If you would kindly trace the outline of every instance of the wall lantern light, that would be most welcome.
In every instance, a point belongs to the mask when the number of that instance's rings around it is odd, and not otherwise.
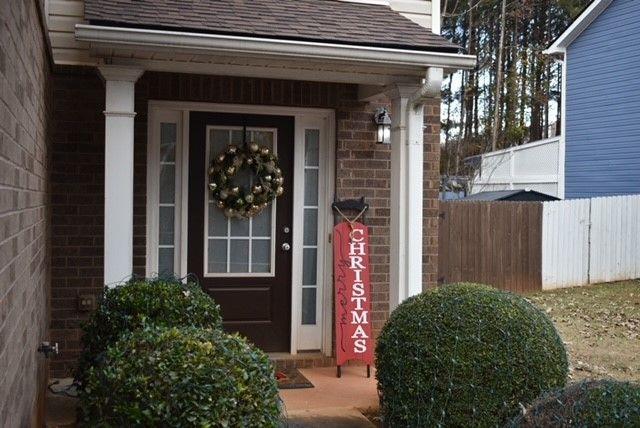
[[[381,107],[376,110],[374,117],[374,121],[377,126],[377,144],[390,144],[391,120],[389,113],[386,107]]]

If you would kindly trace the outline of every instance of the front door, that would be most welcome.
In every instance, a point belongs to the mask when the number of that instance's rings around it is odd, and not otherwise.
[[[291,286],[291,249],[293,198],[293,160],[294,118],[283,116],[249,115],[197,112],[191,112],[189,128],[189,192],[188,245],[187,264],[188,272],[196,275],[203,287],[221,307],[224,327],[227,331],[239,332],[263,350],[269,352],[290,352]],[[284,193],[258,215],[250,219],[227,218],[211,199],[207,172],[211,159],[224,152],[229,144],[241,145],[247,142],[254,142],[268,147],[277,154],[284,178]],[[236,184],[251,186],[253,177],[243,169],[234,176]]]

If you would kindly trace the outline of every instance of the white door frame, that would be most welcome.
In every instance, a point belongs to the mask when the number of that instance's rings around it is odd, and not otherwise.
[[[332,252],[329,240],[333,227],[333,215],[331,211],[331,204],[335,187],[335,114],[333,110],[323,109],[254,105],[224,104],[193,102],[161,101],[152,100],[148,102],[147,188],[146,275],[151,276],[158,271],[158,234],[159,220],[158,216],[159,188],[159,122],[173,117],[177,122],[178,138],[176,145],[176,166],[175,247],[175,273],[181,277],[187,274],[188,165],[189,139],[189,112],[194,111],[247,114],[264,114],[295,117],[293,213],[291,300],[291,353],[295,354],[300,350],[306,350],[305,340],[311,335],[320,335],[320,350],[326,355],[332,355],[332,303],[333,297],[332,274]],[[304,192],[304,147],[305,129],[320,129],[320,146],[318,232],[317,299],[317,325],[314,329],[301,325],[303,244]],[[317,343],[317,338],[312,341]]]

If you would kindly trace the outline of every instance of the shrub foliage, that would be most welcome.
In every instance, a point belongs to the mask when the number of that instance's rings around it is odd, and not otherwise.
[[[167,327],[188,325],[209,328],[221,328],[221,318],[219,306],[195,283],[184,284],[177,280],[156,279],[158,280],[134,280],[114,288],[106,288],[103,296],[97,309],[83,327],[84,333],[82,340],[83,350],[79,361],[78,378],[83,381],[83,373],[91,366],[99,362],[106,348],[117,341],[121,334],[152,324]]]
[[[272,366],[265,354],[239,336],[226,334],[218,330],[189,327],[175,328],[147,327],[124,336],[108,349],[104,363],[90,368],[87,373],[85,386],[80,395],[80,414],[85,426],[156,426],[179,427],[189,426],[232,427],[276,427],[279,419],[278,390]]]
[[[376,349],[377,376],[382,395],[382,416],[388,426],[500,426],[517,414],[520,406],[530,403],[543,392],[563,386],[569,371],[565,348],[553,325],[546,315],[521,297],[486,286],[471,284],[455,284],[441,287],[406,300],[392,313],[379,338]]]
[[[640,385],[632,383],[609,380],[590,380],[570,385],[563,389],[547,395],[535,402],[522,414],[513,420],[512,427],[520,427],[524,428],[549,426],[564,427],[640,427]]]

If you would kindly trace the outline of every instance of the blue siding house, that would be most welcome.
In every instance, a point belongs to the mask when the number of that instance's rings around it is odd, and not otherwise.
[[[561,143],[560,161],[564,160],[564,193],[564,198],[573,198],[633,194],[640,194],[640,0],[595,0],[555,42],[546,52],[555,56],[563,62],[564,73],[562,114],[564,143]]]

